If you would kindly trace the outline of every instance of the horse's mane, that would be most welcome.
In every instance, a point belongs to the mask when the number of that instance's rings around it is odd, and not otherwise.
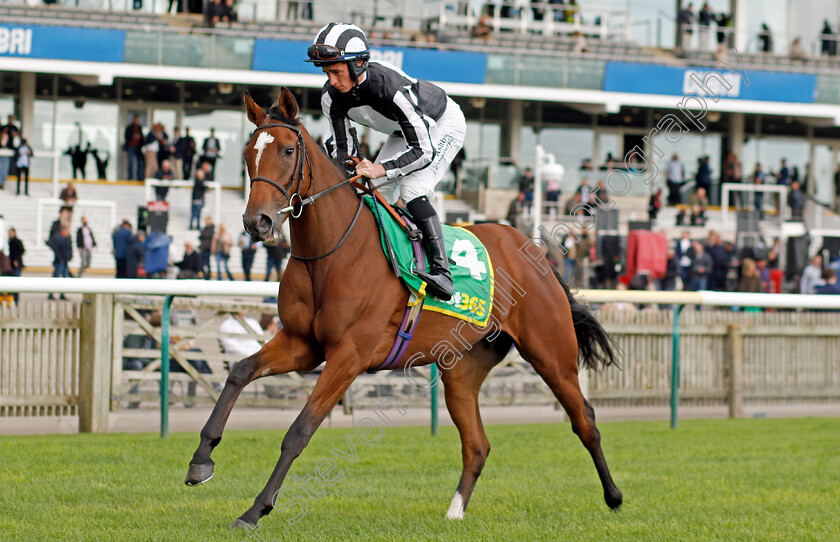
[[[274,120],[287,124],[295,126],[299,126],[301,123],[300,119],[288,117],[278,106],[277,104],[273,104],[270,108],[268,112],[269,117]]]

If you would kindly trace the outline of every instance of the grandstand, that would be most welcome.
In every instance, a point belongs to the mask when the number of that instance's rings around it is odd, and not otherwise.
[[[226,189],[223,221],[238,231],[246,180],[238,157],[249,130],[240,106],[240,95],[246,88],[265,106],[283,84],[298,96],[304,122],[316,137],[326,129],[317,100],[324,76],[300,61],[305,43],[324,22],[335,17],[361,24],[370,34],[374,57],[395,63],[414,76],[435,81],[459,102],[467,117],[469,134],[462,177],[447,185],[448,208],[460,217],[504,219],[522,169],[535,163],[535,147],[541,143],[565,168],[560,207],[586,177],[594,186],[634,147],[653,159],[658,173],[652,183],[635,183],[619,203],[619,233],[626,236],[632,222],[644,221],[652,189],[664,185],[667,161],[678,152],[689,182],[683,186],[682,203],[687,204],[694,190],[695,160],[708,155],[713,171],[707,225],[690,227],[693,237],[702,238],[712,227],[737,243],[736,217],[725,223],[719,206],[723,161],[730,151],[739,158],[745,182],[756,163],[762,164],[768,185],[776,182],[781,157],[800,174],[807,202],[803,224],[785,226],[768,194],[760,230],[767,241],[812,232],[812,253],[823,237],[833,237],[838,229],[834,178],[840,146],[840,59],[824,50],[838,35],[818,33],[822,19],[836,22],[837,14],[815,2],[810,11],[786,1],[790,17],[782,18],[776,12],[755,14],[747,1],[709,2],[713,10],[732,19],[728,25],[716,20],[706,29],[692,23],[689,43],[683,45],[675,3],[602,0],[567,4],[496,2],[493,10],[477,2],[410,2],[368,0],[349,5],[331,0],[314,1],[312,17],[290,12],[286,2],[240,1],[238,21],[207,27],[200,14],[167,12],[165,3],[146,3],[137,11],[126,3],[89,0],[44,6],[12,1],[0,2],[1,27],[31,39],[31,50],[0,45],[0,115],[14,114],[34,145],[33,178],[50,180],[56,168],[61,182],[70,178],[70,160],[60,152],[87,143],[110,156],[106,178],[115,182],[125,177],[125,155],[121,148],[123,130],[132,115],[140,114],[144,123],[162,122],[167,128],[190,126],[199,145],[214,127],[223,147],[217,176]],[[660,133],[663,120],[687,110],[678,104],[696,88],[689,79],[725,69],[742,74],[738,87],[706,99],[702,120],[681,117],[686,130],[675,142]],[[27,265],[47,269],[51,256],[30,218],[38,213],[36,199],[56,196],[49,184],[34,182],[31,203],[3,196],[0,208],[8,225],[16,226],[28,248]],[[83,199],[115,202],[118,217],[135,218],[140,185],[90,182],[78,186]],[[171,196],[170,233],[174,238],[172,258],[178,260],[184,241],[196,235],[186,229],[188,191],[174,190]],[[105,216],[93,218],[100,245],[92,267],[105,272],[112,268]],[[678,209],[664,208],[652,226],[672,238],[679,236]],[[757,35],[762,17],[767,17],[776,38],[770,52],[762,51]],[[474,37],[471,31],[482,13],[489,14],[492,39]],[[787,54],[794,36],[803,39],[805,57]],[[723,53],[713,47],[719,33],[729,46]],[[377,134],[369,133],[372,149],[382,142]],[[557,218],[557,211],[544,213],[545,224]],[[240,260],[236,251],[229,262],[238,271]],[[253,270],[263,269],[262,250]],[[88,47],[77,47],[82,35]]]

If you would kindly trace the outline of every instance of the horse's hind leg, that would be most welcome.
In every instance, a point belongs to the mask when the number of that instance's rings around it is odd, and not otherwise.
[[[473,347],[473,351],[467,354],[452,368],[440,372],[445,386],[445,399],[448,410],[459,432],[462,444],[463,471],[454,496],[446,515],[446,519],[462,519],[467,505],[490,451],[490,443],[486,436],[480,416],[478,401],[478,393],[483,382],[492,367],[502,359],[510,347],[511,341],[508,337],[497,339],[499,344],[488,345],[484,340]]]
[[[517,346],[525,359],[530,362],[549,387],[560,402],[569,416],[574,433],[578,436],[594,461],[604,492],[606,504],[612,509],[616,509],[622,504],[622,494],[613,481],[603,454],[600,442],[600,434],[596,426],[594,411],[581,392],[578,379],[577,350],[577,341],[570,321],[564,326],[559,323],[553,331],[540,330],[547,322],[543,319],[541,324],[536,322],[525,332],[525,336]],[[557,329],[563,330],[558,333]]]
[[[231,371],[212,413],[200,433],[200,443],[190,463],[185,482],[188,485],[196,485],[206,482],[213,476],[214,464],[211,458],[212,451],[220,442],[224,428],[235,402],[246,385],[252,381],[263,376],[287,373],[293,371],[313,369],[318,363],[315,356],[306,343],[289,336],[281,329],[260,351],[238,362]]]

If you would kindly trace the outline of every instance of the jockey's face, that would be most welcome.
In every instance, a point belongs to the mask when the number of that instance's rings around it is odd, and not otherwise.
[[[322,71],[328,76],[329,84],[341,93],[349,92],[353,88],[354,84],[350,76],[348,67],[345,61],[333,64],[322,66]]]

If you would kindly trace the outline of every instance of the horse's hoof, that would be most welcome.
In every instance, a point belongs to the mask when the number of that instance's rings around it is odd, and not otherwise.
[[[254,525],[245,521],[240,518],[238,518],[230,525],[229,530],[233,531],[234,530],[245,529],[243,528],[253,527]]]
[[[213,477],[214,471],[214,463],[208,464],[190,464],[185,481],[186,485],[193,486],[202,484],[208,481]]]
[[[621,506],[623,501],[623,497],[621,491],[617,489],[613,492],[605,492],[605,500],[610,509],[614,511],[618,511]]]

